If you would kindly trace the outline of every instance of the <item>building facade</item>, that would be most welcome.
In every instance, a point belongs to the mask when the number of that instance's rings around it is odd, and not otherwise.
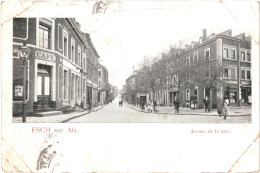
[[[98,66],[98,103],[102,105],[107,103],[107,102],[108,97],[107,99],[108,90],[107,92],[108,76],[108,72],[107,68],[99,63]]]
[[[148,98],[157,101],[157,105],[173,105],[176,100],[178,99],[182,107],[197,108],[204,108],[204,98],[208,97],[210,101],[210,108],[222,108],[224,100],[229,102],[229,106],[238,106],[251,104],[251,59],[251,37],[247,36],[243,33],[232,37],[232,31],[230,30],[217,34],[207,35],[207,31],[204,29],[198,42],[192,41],[190,45],[185,45],[185,48],[173,48],[166,54],[162,54],[162,58],[151,65],[151,73],[154,79],[147,82],[151,83],[155,83],[145,90],[149,92]],[[138,89],[143,86],[138,86],[138,78],[141,75],[133,75],[126,80],[126,97],[129,101],[133,102],[135,94],[137,97]],[[130,87],[134,85],[135,89],[134,90]]]
[[[138,71],[136,69],[131,76],[126,79],[125,92],[125,98],[128,103],[137,105],[140,104],[141,101],[145,103],[149,100],[152,96],[149,95],[149,90],[145,85],[144,87],[143,82],[144,76],[140,75]]]
[[[204,98],[207,97],[210,99],[211,107],[214,108],[221,107],[223,103],[223,100],[227,100],[231,106],[250,105],[251,89],[251,37],[245,37],[244,33],[232,37],[232,31],[228,30],[219,34],[212,34],[207,37],[206,30],[203,30],[203,35],[198,42],[194,42],[190,45],[186,45],[185,49],[179,51],[170,56],[170,62],[168,68],[167,79],[167,87],[165,88],[166,92],[167,104],[173,104],[174,100],[179,99],[183,107],[191,107],[202,108],[204,104],[203,103]]]
[[[26,79],[27,83],[25,88],[26,92],[27,104],[26,110],[31,113],[36,112],[50,110],[57,110],[66,107],[75,107],[79,106],[85,109],[91,100],[95,106],[97,103],[97,65],[99,57],[90,39],[89,35],[80,31],[80,25],[73,18],[14,18],[13,21],[13,114],[21,112],[23,95],[22,94],[23,87],[22,83],[23,77],[22,60],[20,60],[18,54],[19,48],[24,41],[30,49],[29,59],[26,63],[27,68],[26,73]]]

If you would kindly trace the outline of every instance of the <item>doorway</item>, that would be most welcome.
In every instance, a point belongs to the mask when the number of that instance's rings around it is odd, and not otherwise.
[[[49,108],[50,108],[51,102],[51,68],[52,67],[40,64],[38,65],[37,80],[37,95],[38,109],[42,109],[43,110]]]

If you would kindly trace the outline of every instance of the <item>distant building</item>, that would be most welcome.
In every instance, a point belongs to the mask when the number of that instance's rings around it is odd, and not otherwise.
[[[98,66],[98,103],[102,105],[106,103],[107,95],[106,87],[108,83],[108,72],[107,68],[99,63]]]
[[[126,79],[126,86],[125,90],[126,90],[125,98],[128,103],[133,104],[138,104],[142,99],[145,102],[147,102],[149,98],[149,91],[146,87],[141,84],[142,77],[139,74],[137,70],[135,70],[131,76]]]

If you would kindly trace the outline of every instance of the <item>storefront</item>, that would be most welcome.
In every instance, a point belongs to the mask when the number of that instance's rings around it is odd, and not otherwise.
[[[241,87],[241,105],[247,105],[251,104],[251,95],[252,97],[251,91],[251,87]]]
[[[37,50],[35,53],[35,65],[34,76],[35,74],[34,83],[34,89],[35,87],[34,94],[34,102],[33,111],[43,111],[51,109],[56,109],[56,56],[53,54]]]

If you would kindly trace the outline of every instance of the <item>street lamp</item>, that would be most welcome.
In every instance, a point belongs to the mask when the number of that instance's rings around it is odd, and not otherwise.
[[[23,59],[23,66],[22,66],[24,70],[23,85],[23,96],[22,111],[23,115],[22,116],[22,122],[26,122],[26,96],[25,98],[26,91],[25,93],[26,89],[26,68],[25,63],[28,59],[29,61],[30,47],[29,49],[26,45],[26,42],[25,42],[22,44],[24,45],[19,48],[18,56],[19,56],[22,61]]]

